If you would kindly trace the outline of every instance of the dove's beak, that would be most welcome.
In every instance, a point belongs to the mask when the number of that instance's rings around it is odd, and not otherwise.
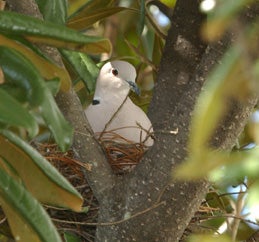
[[[139,96],[140,96],[140,92],[141,93],[139,88],[135,82],[129,81],[126,80],[126,81],[129,85],[131,90],[137,94]]]

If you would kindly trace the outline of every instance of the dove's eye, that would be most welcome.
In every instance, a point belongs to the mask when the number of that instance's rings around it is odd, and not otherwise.
[[[118,74],[118,70],[114,68],[112,70],[112,74],[115,76],[119,75]]]

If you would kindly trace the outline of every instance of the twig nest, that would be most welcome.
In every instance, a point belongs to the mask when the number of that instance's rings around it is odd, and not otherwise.
[[[106,131],[99,136],[98,140],[104,151],[108,161],[111,166],[113,170],[116,174],[124,174],[132,171],[142,158],[144,154],[148,149],[149,147],[144,144],[144,142],[135,143],[131,141],[124,138],[118,134],[114,132],[110,131]]]

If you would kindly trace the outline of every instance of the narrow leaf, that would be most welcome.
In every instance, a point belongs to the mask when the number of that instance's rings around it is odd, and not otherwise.
[[[67,16],[67,1],[65,0],[36,0],[36,1],[43,16],[45,20],[49,21],[63,25],[65,24]]]
[[[3,71],[7,78],[26,90],[27,98],[31,105],[39,107],[42,115],[45,121],[52,133],[55,139],[62,151],[66,151],[72,142],[72,128],[66,120],[58,108],[49,88],[47,86],[45,82],[40,75],[40,74],[30,62],[29,60],[28,60],[16,51],[6,47],[0,46],[0,64],[2,67]]]
[[[11,165],[15,168],[28,190],[40,201],[44,203],[51,204],[57,206],[67,207],[72,209],[76,211],[81,211],[82,199],[80,195],[73,187],[51,164],[28,144],[16,135],[8,131],[2,131],[0,137],[0,147],[4,147],[4,149],[0,149],[0,156],[9,161]],[[44,192],[41,190],[44,189]]]
[[[200,149],[204,149],[207,145],[212,134],[215,129],[218,122],[220,118],[224,113],[226,109],[226,105],[225,105],[227,98],[238,94],[237,90],[241,88],[240,84],[243,82],[242,75],[239,74],[240,82],[236,75],[231,74],[232,72],[236,73],[235,68],[237,65],[240,56],[241,50],[236,46],[227,51],[222,60],[222,64],[221,64],[215,68],[208,78],[204,91],[199,98],[195,109],[191,126],[189,148],[193,155],[199,153]],[[244,85],[241,89],[244,90]]]
[[[61,81],[61,90],[65,91],[69,90],[71,86],[71,82],[70,77],[66,70],[62,68],[59,67],[36,54],[36,53],[22,44],[9,38],[5,37],[5,36],[0,34],[0,41],[1,45],[11,48],[12,48],[19,52],[32,62],[43,77],[49,80],[58,77]]]
[[[108,8],[97,9],[94,11],[92,11],[89,13],[80,14],[69,20],[67,24],[68,27],[78,30],[84,30],[92,25],[98,21],[117,13],[125,10],[129,10],[128,8],[120,7],[112,7]]]
[[[0,65],[4,73],[6,78],[25,90],[27,95],[27,99],[32,106],[37,106],[41,104],[43,100],[44,96],[42,90],[44,85],[44,81],[37,70],[35,68],[25,57],[18,52],[12,49],[6,47],[0,46]]]
[[[138,23],[138,33],[140,37],[142,33],[145,25],[145,2],[146,1],[142,0],[140,2],[140,19]]]
[[[10,176],[6,172],[0,168],[0,199],[1,205],[7,217],[10,226],[16,241],[22,241],[45,242],[60,242],[62,241],[58,233],[48,215],[39,203],[31,195],[23,186]]]
[[[84,9],[85,6],[90,6],[88,5],[95,3],[93,2],[98,2],[95,0],[96,1],[88,0],[69,0],[68,11],[68,17],[69,17],[73,16],[79,12],[83,9]]]
[[[44,21],[31,17],[19,14],[12,12],[0,11],[0,31],[21,35],[25,37],[33,42],[38,43],[42,43],[48,45],[52,45],[60,48],[71,49],[75,50],[89,53],[93,54],[97,54],[111,51],[111,45],[109,40],[98,37],[92,36],[87,36],[83,34],[77,32],[73,30],[55,23]]]
[[[86,54],[72,51],[62,50],[61,52],[62,54],[72,66],[81,78],[86,86],[90,93],[94,91],[95,87],[96,78],[97,78],[99,71],[99,69],[93,61]]]
[[[10,126],[18,127],[22,127],[26,129],[28,131],[29,137],[35,137],[38,132],[38,125],[33,116],[17,101],[5,91],[0,88],[0,122],[6,124]]]
[[[53,96],[55,96],[58,92],[60,88],[60,83],[59,79],[55,78],[51,80],[50,79],[47,83],[46,81],[46,85],[50,91]]]
[[[69,232],[65,232],[64,234],[64,238],[65,242],[81,242],[80,238],[73,234]]]
[[[45,122],[52,133],[56,142],[57,142],[59,146],[62,151],[66,151],[70,146],[72,142],[73,134],[73,129],[72,127],[64,117],[57,105],[49,89],[45,91],[45,97],[43,102],[41,106],[41,112]]]
[[[74,14],[81,15],[85,15],[90,14],[91,11],[103,8],[107,8],[113,4],[114,0],[74,0],[69,0],[69,2],[68,13],[69,17],[76,15]]]

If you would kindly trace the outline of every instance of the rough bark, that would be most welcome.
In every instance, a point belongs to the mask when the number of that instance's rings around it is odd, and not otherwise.
[[[116,184],[117,191],[122,194],[120,199],[116,200],[110,195],[109,203],[101,207],[99,222],[116,221],[126,219],[123,223],[115,223],[110,226],[99,226],[97,232],[97,241],[179,241],[187,225],[199,206],[207,191],[209,185],[206,181],[194,182],[175,182],[172,177],[172,170],[187,157],[187,149],[186,151],[191,115],[195,102],[201,90],[208,73],[218,61],[234,40],[234,35],[228,33],[218,42],[207,47],[199,37],[199,30],[203,17],[198,10],[199,1],[179,0],[171,20],[172,26],[168,34],[152,102],[151,102],[149,115],[152,121],[155,131],[156,143],[138,166],[135,171],[125,177],[121,184]],[[235,103],[230,106],[226,116],[212,139],[212,145],[218,149],[230,149],[235,143],[256,103],[258,98],[254,97],[243,103]],[[170,131],[178,130],[177,135],[170,135]]]
[[[57,97],[57,102],[67,118],[75,126],[75,132],[73,148],[80,159],[93,165],[92,171],[85,174],[100,204],[99,223],[96,236],[96,241],[179,241],[183,232],[207,191],[209,185],[206,181],[194,182],[177,182],[173,180],[171,173],[174,168],[186,158],[187,154],[186,146],[188,138],[190,120],[196,99],[200,92],[208,72],[218,61],[226,49],[233,41],[233,35],[227,35],[220,41],[210,46],[205,45],[199,37],[199,28],[204,18],[198,10],[199,0],[178,0],[176,8],[172,17],[172,26],[168,34],[152,102],[151,102],[149,115],[154,125],[156,140],[155,144],[138,166],[133,172],[124,177],[117,177],[113,175],[100,149],[90,133],[88,124],[83,113],[80,103],[74,92],[60,93]],[[252,98],[245,103],[232,105],[227,115],[213,138],[212,143],[215,148],[229,149],[235,142],[256,102],[256,98]],[[6,0],[15,11],[22,11],[23,4],[33,3],[33,0]],[[31,5],[32,11],[22,13],[33,15],[35,5]],[[178,128],[178,132],[175,136],[169,132]],[[31,8],[27,5],[25,9]]]

